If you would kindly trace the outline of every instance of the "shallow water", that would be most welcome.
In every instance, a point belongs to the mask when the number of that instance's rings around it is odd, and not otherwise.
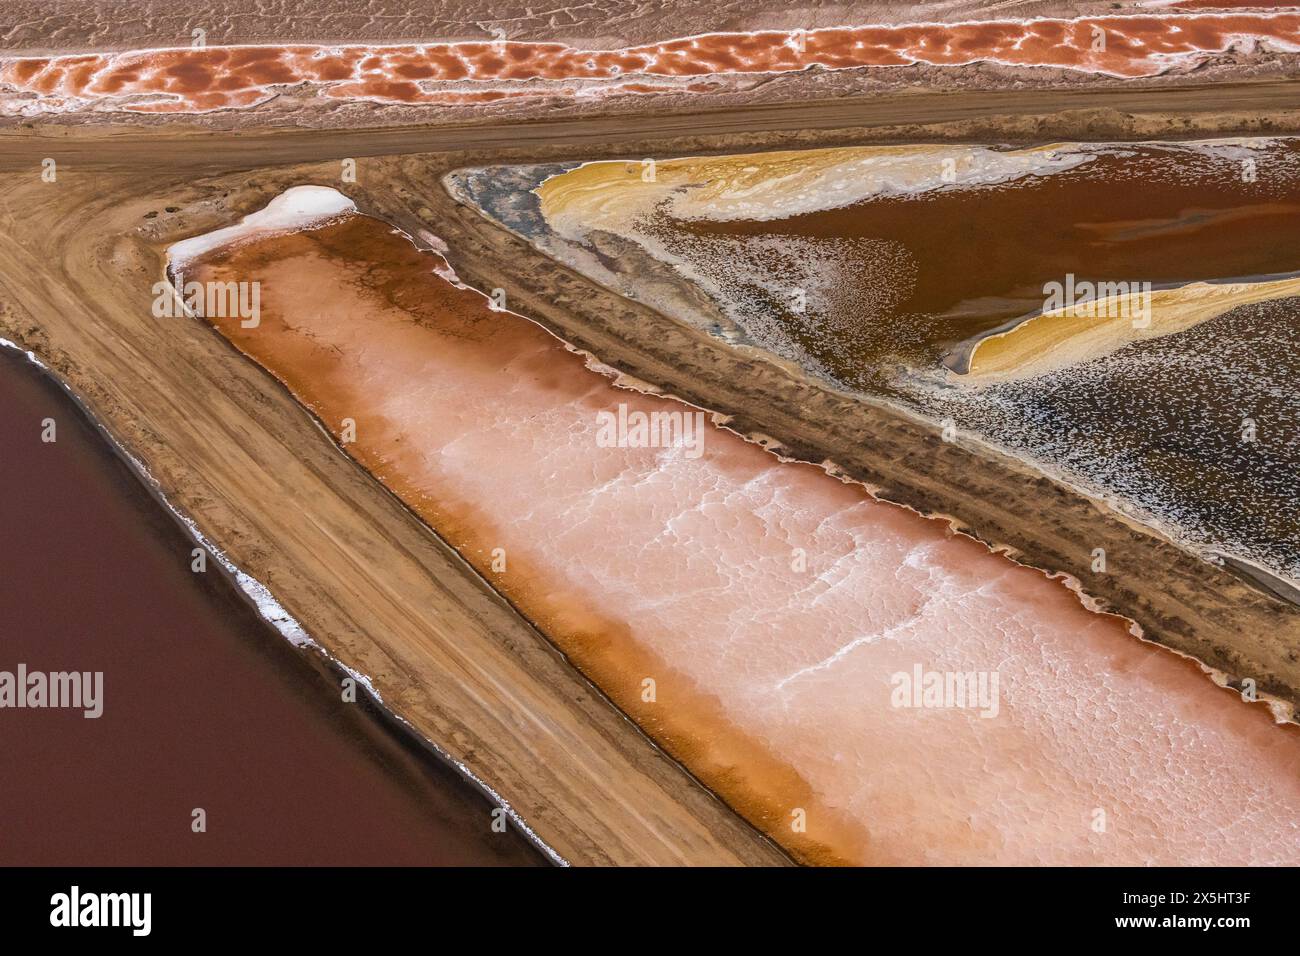
[[[33,366],[6,349],[0,355],[0,582],[0,670],[103,671],[103,713],[87,720],[81,710],[0,709],[0,863],[35,865],[539,865],[545,860],[517,831],[490,832],[492,806],[484,796],[404,733],[387,726],[366,702],[343,703],[339,678],[295,650],[252,611],[209,555],[206,573],[191,572],[193,543],[112,451],[69,398]],[[206,833],[191,831],[194,808],[206,811]],[[45,418],[55,419],[56,442],[40,441]]]
[[[1087,612],[1070,590],[904,509],[882,503],[808,465],[785,464],[729,432],[706,425],[702,446],[648,447],[602,443],[600,413],[684,412],[677,403],[618,389],[540,328],[447,281],[444,263],[372,219],[354,216],[330,225],[218,252],[187,268],[187,278],[261,281],[264,307],[258,328],[213,320],[236,345],[278,375],[337,437],[353,418],[357,439],[345,447],[446,537],[644,728],[747,817],[806,859],[882,863],[1300,863],[1300,733],[1212,684],[1194,664],[1133,638],[1119,619]],[[998,689],[978,703],[897,694],[918,667],[923,675],[971,675]]]

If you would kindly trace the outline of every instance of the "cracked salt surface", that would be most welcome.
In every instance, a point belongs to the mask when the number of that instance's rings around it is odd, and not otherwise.
[[[786,820],[793,801],[809,811],[810,839],[844,859],[880,863],[1274,863],[1300,861],[1300,738],[1266,711],[1214,686],[1193,663],[1134,639],[1124,621],[1087,611],[1068,588],[904,509],[879,502],[812,466],[788,464],[723,429],[710,429],[701,458],[596,443],[596,412],[623,404],[648,412],[682,408],[667,400],[621,389],[530,321],[488,309],[481,294],[448,284],[442,264],[377,222],[356,215],[315,230],[250,244],[196,265],[202,275],[239,278],[243,256],[255,256],[265,288],[263,324],[254,334],[218,319],[222,334],[274,371],[331,426],[359,411],[371,425],[348,451],[387,481],[653,735],[678,745],[688,767],[754,820]],[[970,709],[894,707],[890,677],[919,666],[936,672],[997,673],[1001,704],[991,720]],[[496,574],[489,563],[493,548],[506,548],[510,571]],[[1112,822],[1104,835],[1090,826],[1099,806]],[[657,702],[640,696],[647,674],[657,679]],[[361,283],[348,265],[360,257],[372,264]],[[803,572],[790,563],[797,550],[808,557]]]

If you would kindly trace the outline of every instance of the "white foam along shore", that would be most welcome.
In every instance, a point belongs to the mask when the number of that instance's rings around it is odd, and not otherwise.
[[[314,226],[339,216],[356,212],[355,202],[336,190],[325,186],[303,185],[292,187],[275,197],[264,207],[244,217],[239,223],[177,242],[168,247],[169,266],[176,269],[217,248],[246,242],[272,234],[297,231]]]

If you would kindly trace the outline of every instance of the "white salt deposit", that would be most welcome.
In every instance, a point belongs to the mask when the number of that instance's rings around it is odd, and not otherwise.
[[[335,217],[357,211],[352,200],[330,187],[304,185],[290,188],[272,200],[266,207],[246,216],[237,224],[177,242],[169,247],[168,252],[172,266],[182,265],[216,248],[278,233],[295,231],[317,225]]]

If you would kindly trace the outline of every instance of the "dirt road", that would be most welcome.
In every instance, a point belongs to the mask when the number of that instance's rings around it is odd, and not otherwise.
[[[1156,90],[1098,89],[952,92],[915,91],[894,95],[670,113],[652,111],[591,117],[439,125],[434,111],[427,126],[368,129],[238,129],[239,113],[204,118],[211,126],[199,125],[192,117],[168,123],[0,128],[0,169],[20,170],[47,157],[81,167],[220,171],[352,157],[479,150],[509,150],[515,156],[537,155],[526,150],[571,146],[579,157],[629,146],[712,144],[714,149],[748,140],[771,147],[784,142],[820,142],[823,131],[860,130],[864,136],[883,127],[897,127],[896,138],[906,129],[952,124],[930,135],[977,137],[983,128],[993,140],[1010,132],[1052,138],[1141,135],[1187,136],[1217,133],[1267,134],[1300,131],[1300,96],[1295,83],[1275,80],[1205,86],[1189,85]]]

